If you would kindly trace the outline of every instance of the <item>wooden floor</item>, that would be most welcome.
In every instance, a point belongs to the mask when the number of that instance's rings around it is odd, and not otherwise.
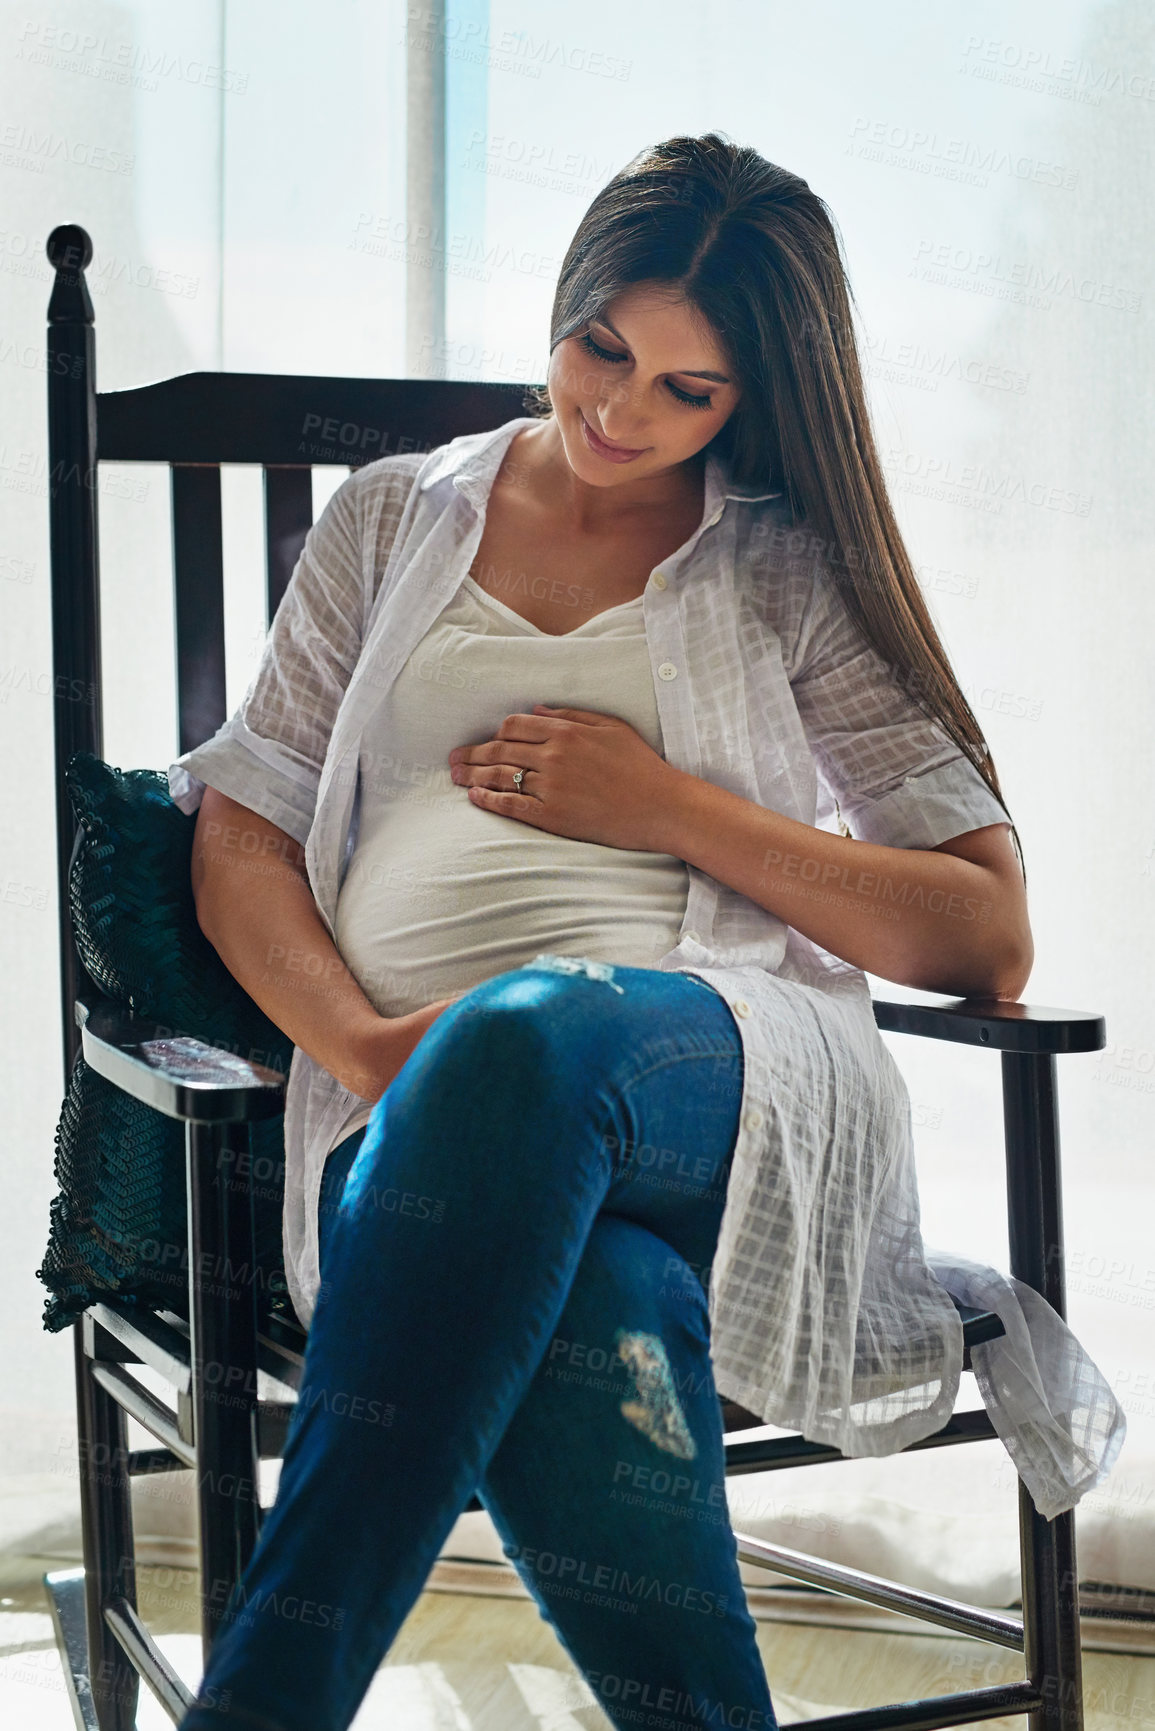
[[[610,1724],[531,1600],[504,1592],[479,1593],[428,1589],[413,1608],[355,1720],[356,1731],[600,1731]],[[860,1628],[838,1628],[769,1618],[760,1598],[752,1603],[761,1651],[780,1723],[1009,1680],[1023,1673],[1017,1655],[967,1640]],[[27,1731],[73,1731],[40,1576],[61,1561],[29,1558],[0,1562],[0,1725]],[[1140,1731],[1155,1726],[1155,1656],[1084,1650],[1084,1694],[1087,1731]],[[196,1579],[188,1569],[154,1567],[141,1570],[140,1607],[150,1628],[190,1683],[199,1672]],[[143,1690],[138,1731],[164,1731],[172,1722]],[[987,1726],[1026,1728],[1025,1717],[985,1721]]]

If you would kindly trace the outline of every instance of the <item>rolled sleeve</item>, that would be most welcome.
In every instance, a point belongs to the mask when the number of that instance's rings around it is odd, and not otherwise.
[[[168,767],[169,790],[175,804],[188,815],[198,810],[207,784],[272,822],[303,846],[310,832],[323,765],[336,716],[360,652],[365,604],[356,471],[340,486],[311,530],[267,636],[256,675],[238,709],[211,738],[185,753]]]
[[[239,711],[209,740],[172,763],[167,771],[171,796],[180,809],[192,815],[199,807],[207,784],[278,826],[303,846],[310,831],[320,773],[272,741],[252,732]]]
[[[881,656],[867,643],[839,595],[833,578],[825,571],[818,576],[796,648],[790,687],[814,758],[820,785],[820,816],[837,808],[855,838],[893,847],[931,848],[960,834],[996,823],[1010,824],[1010,817],[975,765],[902,688]]]
[[[921,774],[909,773],[898,787],[874,800],[866,797],[846,801],[842,809],[852,812],[851,826],[856,838],[889,846],[928,849],[965,832],[997,823],[1011,823],[1007,813],[988,788],[974,765],[960,753],[952,760]]]

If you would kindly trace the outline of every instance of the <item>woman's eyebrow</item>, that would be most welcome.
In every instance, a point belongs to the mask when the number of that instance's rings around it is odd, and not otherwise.
[[[703,379],[721,384],[727,384],[731,382],[728,377],[714,371],[693,371],[686,369],[676,368],[668,370],[680,373],[686,376]],[[626,346],[630,346],[604,314],[598,316],[594,322],[604,325]]]

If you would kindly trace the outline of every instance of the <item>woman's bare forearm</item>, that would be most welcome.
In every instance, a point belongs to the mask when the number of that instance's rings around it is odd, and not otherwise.
[[[199,809],[192,854],[192,885],[200,927],[240,985],[290,1039],[341,1082],[366,1099],[377,1099],[383,1090],[378,1059],[386,1024],[347,968],[322,921],[307,875],[303,850],[290,835],[252,811],[209,786]]]

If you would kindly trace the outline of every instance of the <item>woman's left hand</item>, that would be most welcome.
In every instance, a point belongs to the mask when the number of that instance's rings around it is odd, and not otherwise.
[[[536,704],[532,712],[507,715],[490,741],[457,748],[448,755],[453,778],[477,805],[557,835],[623,849],[668,852],[673,802],[683,774],[650,748],[633,727],[618,717],[593,711]],[[525,771],[522,792],[513,790],[512,774],[519,767]]]

